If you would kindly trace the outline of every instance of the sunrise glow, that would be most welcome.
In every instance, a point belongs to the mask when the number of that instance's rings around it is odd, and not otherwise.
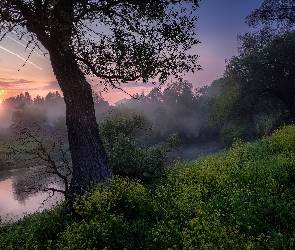
[[[231,0],[225,3],[217,0],[201,2],[198,12],[199,18],[196,29],[197,37],[201,43],[195,46],[190,52],[200,56],[195,64],[200,64],[203,70],[185,75],[185,79],[191,82],[194,87],[201,87],[205,85],[210,85],[213,81],[222,76],[225,68],[225,59],[229,59],[237,53],[237,35],[248,31],[249,29],[245,23],[245,18],[250,12],[261,4],[262,0],[236,1]],[[0,52],[0,87],[3,91],[0,94],[0,101],[23,92],[29,92],[33,99],[36,95],[44,96],[50,91],[61,91],[52,70],[49,56],[43,47],[33,47],[33,43],[28,46],[28,41],[23,37],[19,38],[16,32],[14,30],[1,41]],[[131,98],[122,91],[110,89],[101,95],[111,104],[123,98]],[[131,95],[143,92],[147,95],[152,86],[139,86],[127,84],[124,90]],[[102,91],[102,87],[89,81],[94,91]]]

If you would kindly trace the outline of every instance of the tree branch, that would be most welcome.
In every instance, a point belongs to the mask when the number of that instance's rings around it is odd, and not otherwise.
[[[100,78],[111,80],[115,80],[124,79],[126,81],[134,81],[140,78],[140,76],[138,75],[133,75],[135,76],[128,78],[123,77],[125,76],[119,75],[110,75],[102,74],[98,73],[93,63],[92,63],[85,58],[80,57],[76,55],[75,58],[75,59],[84,63],[91,71],[94,75]]]

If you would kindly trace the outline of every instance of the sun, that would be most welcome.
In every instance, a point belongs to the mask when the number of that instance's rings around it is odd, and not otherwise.
[[[0,88],[0,99],[1,97],[0,102],[0,108],[3,101],[3,98],[2,100],[1,95],[7,95],[8,93],[8,91],[6,90],[1,90]]]

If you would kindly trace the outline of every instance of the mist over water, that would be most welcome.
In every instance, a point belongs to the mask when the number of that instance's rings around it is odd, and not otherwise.
[[[170,156],[181,161],[185,161],[186,160],[190,161],[195,160],[201,157],[217,153],[227,148],[220,142],[207,142],[209,143],[204,143],[201,145],[180,145],[179,149],[174,152],[170,153],[169,157]]]
[[[187,82],[175,83],[163,90],[156,88],[146,95],[142,93],[133,99],[127,100],[116,106],[110,106],[99,93],[93,92],[96,117],[99,124],[106,119],[118,117],[132,117],[135,113],[145,116],[144,126],[138,128],[130,137],[140,147],[151,147],[165,141],[170,134],[178,134],[178,147],[168,154],[168,164],[176,160],[193,160],[206,155],[218,152],[225,148],[220,140],[219,131],[209,126],[207,122],[207,118],[210,112],[210,108],[207,104],[208,97],[218,94],[218,81],[210,86],[206,86],[200,89],[193,89],[191,84]],[[53,141],[57,139],[62,140],[67,146],[67,131],[65,118],[66,108],[63,98],[57,93],[50,93],[45,97],[36,96],[33,100],[27,92],[3,101],[0,111],[0,211],[1,221],[15,221],[28,213],[48,209],[58,201],[63,199],[62,193],[56,193],[51,197],[52,193],[44,192],[39,192],[43,186],[58,188],[62,187],[51,175],[39,181],[40,175],[32,170],[23,167],[33,167],[37,164],[21,159],[16,161],[17,157],[10,155],[5,151],[4,144],[12,145],[19,147],[16,140],[12,136],[20,124],[27,127],[40,138],[46,138]],[[33,183],[39,187],[35,189],[28,191],[28,187]]]

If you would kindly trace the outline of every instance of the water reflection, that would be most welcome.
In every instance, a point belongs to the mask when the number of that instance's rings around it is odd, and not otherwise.
[[[35,170],[31,169],[20,169],[20,170],[0,172],[0,215],[2,219],[2,222],[15,221],[28,214],[50,208],[54,204],[63,199],[63,194],[56,192],[55,193],[49,192],[39,192],[45,187],[58,189],[62,189],[62,185],[56,182],[57,180],[53,176],[45,175],[41,176],[42,171],[39,169]]]

